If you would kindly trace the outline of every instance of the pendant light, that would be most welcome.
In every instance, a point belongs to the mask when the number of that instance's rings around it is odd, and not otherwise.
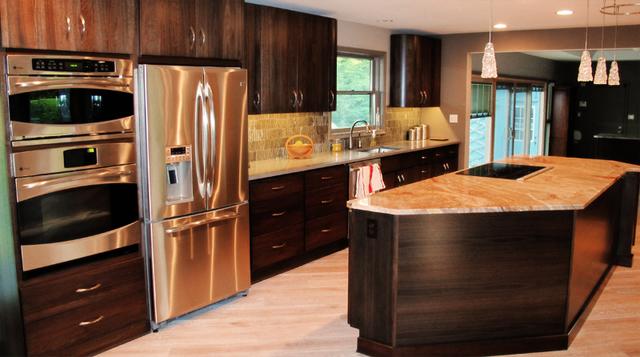
[[[620,86],[620,77],[618,65],[617,60],[617,43],[618,21],[618,16],[616,16],[616,20],[614,36],[614,58],[611,64],[608,81],[608,86]],[[617,13],[618,11],[617,4],[617,0],[614,0],[614,8]]]
[[[592,60],[590,52],[588,49],[589,20],[589,6],[590,0],[587,0],[586,26],[585,35],[585,48],[581,56],[581,60],[579,68],[578,81],[581,82],[589,82],[593,81],[593,75]]]
[[[497,66],[494,46],[492,42],[493,13],[493,0],[490,0],[490,19],[491,21],[489,35],[489,41],[486,45],[484,50],[484,54],[482,60],[482,67],[481,78],[498,78]]]
[[[598,59],[594,79],[594,84],[599,85],[603,85],[607,84],[607,71],[605,55],[604,48],[604,39],[605,19],[605,15],[603,14],[602,28],[601,43],[601,53]],[[603,0],[603,7],[607,6],[606,5],[606,0]]]

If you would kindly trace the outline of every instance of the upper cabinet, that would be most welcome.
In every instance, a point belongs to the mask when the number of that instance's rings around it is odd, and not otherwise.
[[[243,56],[244,36],[244,0],[140,0],[140,55],[190,57],[241,60]]]
[[[434,107],[440,105],[441,40],[417,35],[391,35],[390,85],[390,107]]]
[[[246,4],[246,51],[245,64],[249,72],[249,102],[250,114],[332,111],[335,107],[337,39],[337,25],[335,19],[299,13],[281,9],[250,4]]]
[[[2,37],[2,47],[10,48],[114,53],[130,54],[134,52],[135,36],[136,0],[0,0],[0,17]]]

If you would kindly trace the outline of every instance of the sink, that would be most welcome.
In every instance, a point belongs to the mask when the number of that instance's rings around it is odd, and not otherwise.
[[[399,150],[399,148],[394,147],[381,146],[377,147],[376,147],[364,149],[358,149],[357,151],[359,152],[375,154],[384,153]]]

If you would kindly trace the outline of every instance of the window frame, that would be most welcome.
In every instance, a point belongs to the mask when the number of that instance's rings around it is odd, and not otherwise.
[[[341,91],[336,87],[336,103],[339,95],[369,95],[371,98],[371,116],[366,119],[369,123],[371,128],[378,129],[378,133],[382,134],[384,127],[385,88],[386,66],[386,52],[362,49],[343,47],[338,47],[337,57],[344,57],[361,58],[372,60],[372,74],[371,83],[372,87],[370,91]],[[347,137],[351,128],[343,128],[333,129],[333,111],[331,114],[331,121],[329,127],[331,137]],[[366,132],[365,126],[359,126],[354,129],[354,133],[361,133]],[[375,122],[376,112],[379,112],[379,122]],[[338,74],[336,69],[336,84]]]

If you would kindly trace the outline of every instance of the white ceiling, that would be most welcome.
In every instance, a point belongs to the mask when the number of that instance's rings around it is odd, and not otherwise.
[[[580,62],[581,51],[544,51],[542,52],[524,52],[524,54],[539,57],[556,61],[571,62]],[[640,49],[636,48],[631,49],[618,49],[615,53],[616,59],[619,61],[640,61]],[[605,51],[605,58],[612,60],[614,56],[614,51],[610,49]],[[594,61],[601,55],[601,51],[591,51],[592,58]]]
[[[489,0],[247,0],[248,2],[278,7],[332,17],[342,20],[397,30],[423,32],[434,34],[468,33],[488,31],[490,22]],[[508,29],[501,31],[581,27],[586,25],[586,0],[492,0],[494,9],[494,23],[502,22],[508,25]],[[598,10],[603,5],[603,0],[591,0],[591,10],[589,16],[591,25],[602,25],[602,17]],[[618,17],[620,25],[640,24],[640,15]],[[561,9],[571,9],[575,13],[571,16],[558,16],[555,12]],[[612,25],[616,22],[612,16],[607,16],[607,25]],[[394,20],[388,24],[379,20]],[[613,4],[613,0],[607,0],[609,5]]]

